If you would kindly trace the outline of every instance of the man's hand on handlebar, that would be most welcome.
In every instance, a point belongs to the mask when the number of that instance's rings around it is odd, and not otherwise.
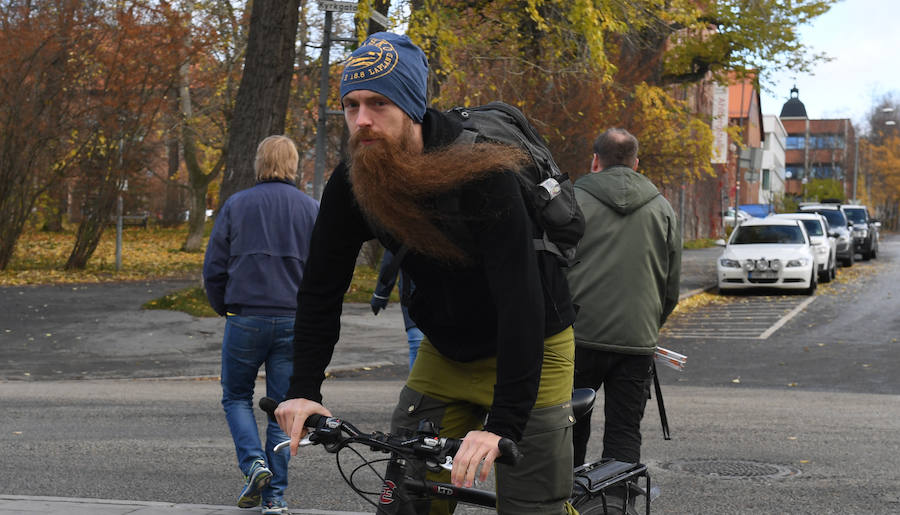
[[[318,414],[330,417],[332,416],[331,412],[320,403],[306,399],[298,398],[286,400],[280,403],[275,411],[275,416],[278,423],[281,428],[290,438],[290,452],[291,456],[295,456],[301,439],[306,436],[307,432],[305,422],[310,415]]]
[[[481,464],[481,470],[478,476],[478,481],[485,481],[489,475],[495,460],[501,455],[498,447],[501,437],[493,433],[482,431],[470,431],[465,437],[453,461],[453,467],[451,473],[451,482],[456,486],[472,487],[478,467]]]

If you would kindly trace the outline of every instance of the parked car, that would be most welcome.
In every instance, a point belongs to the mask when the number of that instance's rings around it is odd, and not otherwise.
[[[843,204],[839,207],[852,224],[851,232],[855,251],[861,254],[863,260],[867,260],[877,257],[879,242],[879,236],[880,222],[870,217],[866,206],[860,205]]]
[[[773,215],[769,218],[798,220],[803,224],[812,245],[814,255],[816,260],[819,282],[826,283],[832,281],[836,276],[837,259],[836,254],[837,245],[836,238],[828,234],[828,224],[824,217],[817,213],[785,213]]]
[[[723,214],[723,219],[725,226],[730,227],[735,225],[735,214],[734,207],[729,207]],[[750,214],[743,210],[738,209],[737,214],[737,221],[738,225],[742,224],[745,221],[753,218]]]
[[[817,285],[816,261],[808,235],[801,221],[768,217],[764,219],[750,219],[738,226],[731,235],[727,243],[718,239],[717,244],[725,246],[724,251],[717,261],[718,285],[720,292],[752,288],[776,288],[801,290],[808,294],[813,294]]]
[[[835,237],[837,241],[837,257],[843,266],[849,267],[854,264],[855,253],[849,222],[838,204],[809,204],[799,206],[800,212],[811,212],[820,214],[825,218],[828,223],[829,229],[829,234]]]

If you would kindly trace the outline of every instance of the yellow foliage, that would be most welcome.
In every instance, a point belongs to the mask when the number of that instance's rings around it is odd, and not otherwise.
[[[9,286],[37,284],[85,283],[173,278],[199,278],[204,254],[179,251],[185,236],[186,227],[168,228],[151,228],[125,227],[123,231],[122,258],[122,270],[115,272],[115,230],[109,229],[105,230],[98,247],[83,271],[66,271],[62,269],[71,251],[75,238],[74,232],[51,233],[32,230],[22,233],[8,268],[0,273],[0,286]]]

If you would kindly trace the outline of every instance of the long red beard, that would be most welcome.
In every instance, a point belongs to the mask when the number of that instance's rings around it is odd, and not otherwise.
[[[426,206],[425,200],[457,188],[463,184],[483,177],[489,173],[496,173],[506,170],[518,170],[526,161],[527,155],[519,149],[503,145],[480,143],[473,145],[455,145],[427,153],[413,150],[412,125],[410,120],[399,139],[386,138],[369,145],[360,145],[359,140],[379,136],[363,130],[351,136],[350,178],[354,195],[364,213],[399,241],[417,252],[451,263],[466,263],[470,258],[434,224],[441,215]]]

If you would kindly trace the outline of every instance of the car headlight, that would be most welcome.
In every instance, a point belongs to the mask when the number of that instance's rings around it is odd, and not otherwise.
[[[808,258],[799,258],[797,259],[789,260],[786,265],[786,267],[797,267],[806,266],[810,263]]]
[[[729,268],[740,268],[741,266],[739,261],[731,259],[725,258],[721,258],[720,260],[720,264],[722,267]]]
[[[812,246],[813,250],[818,254],[823,255],[828,253],[829,249],[826,245],[817,244]]]
[[[859,229],[854,229],[854,236],[856,237],[865,238],[867,235],[867,230],[863,228]]]

